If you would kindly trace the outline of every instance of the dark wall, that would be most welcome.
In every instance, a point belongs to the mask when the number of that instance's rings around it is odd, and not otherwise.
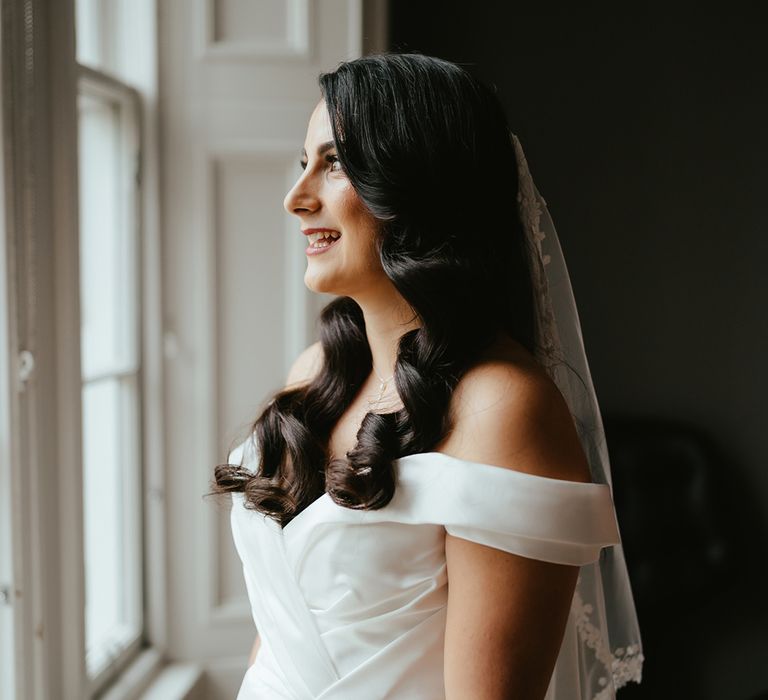
[[[392,0],[391,9],[391,48],[432,54],[461,63],[499,89],[514,131],[520,136],[535,179],[550,208],[568,262],[596,387],[605,413],[636,412],[683,419],[704,427],[722,444],[738,469],[743,469],[762,500],[768,529],[768,369],[768,100],[765,22],[732,16],[692,20],[633,17],[613,19],[523,13],[502,2],[483,2],[481,12],[468,13],[466,2]]]
[[[768,369],[768,136],[768,28],[762,19],[733,12],[710,17],[674,17],[656,12],[612,17],[521,11],[513,3],[496,1],[479,3],[391,0],[390,49],[430,54],[458,62],[498,88],[513,128],[522,141],[534,177],[552,212],[569,266],[594,380],[604,415],[630,414],[680,420],[703,429],[723,451],[724,469],[733,474],[746,503],[758,506],[758,526],[768,533]],[[768,559],[768,551],[758,551],[756,557]]]

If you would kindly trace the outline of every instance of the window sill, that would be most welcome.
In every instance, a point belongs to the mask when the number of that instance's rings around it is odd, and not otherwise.
[[[202,684],[203,672],[201,667],[190,663],[178,663],[164,664],[158,650],[148,649],[140,654],[113,685],[101,696],[100,700],[170,700],[195,700],[202,699]]]

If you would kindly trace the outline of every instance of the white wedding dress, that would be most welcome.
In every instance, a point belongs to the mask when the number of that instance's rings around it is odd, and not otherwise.
[[[237,700],[444,700],[443,651],[447,601],[445,533],[539,560],[581,566],[598,560],[602,548],[621,543],[609,485],[558,480],[465,460],[434,452],[406,456],[395,461],[399,481],[392,502],[380,510],[352,510],[335,504],[326,492],[284,527],[262,514],[244,507],[243,493],[233,493],[231,524],[261,645],[254,664],[245,673]],[[588,665],[587,657],[601,640],[585,639],[594,628],[589,623],[590,606],[584,606],[576,592],[546,700],[588,700],[578,688],[578,673]],[[256,471],[254,443],[249,439],[231,453],[228,461]]]

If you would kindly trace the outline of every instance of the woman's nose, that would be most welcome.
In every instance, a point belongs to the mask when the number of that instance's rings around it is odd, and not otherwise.
[[[283,204],[286,211],[290,214],[299,215],[303,212],[313,212],[319,207],[319,200],[308,181],[302,174],[294,185],[285,196]]]

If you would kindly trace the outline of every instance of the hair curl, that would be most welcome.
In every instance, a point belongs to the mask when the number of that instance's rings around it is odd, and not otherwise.
[[[376,246],[384,272],[418,317],[421,326],[400,336],[393,380],[404,408],[392,413],[367,412],[362,421],[355,446],[343,459],[329,460],[328,441],[332,430],[372,370],[372,357],[366,338],[362,310],[351,297],[338,297],[325,306],[319,318],[323,365],[308,385],[277,392],[249,428],[259,451],[257,474],[230,463],[216,466],[212,493],[244,492],[247,506],[275,518],[283,526],[326,491],[337,504],[354,509],[379,509],[394,496],[396,481],[393,459],[430,450],[449,432],[449,402],[455,386],[480,355],[503,332],[534,351],[534,308],[524,232],[517,210],[518,177],[515,154],[503,108],[494,92],[457,64],[416,53],[383,53],[345,62],[318,77],[340,161],[360,200],[381,223]]]

